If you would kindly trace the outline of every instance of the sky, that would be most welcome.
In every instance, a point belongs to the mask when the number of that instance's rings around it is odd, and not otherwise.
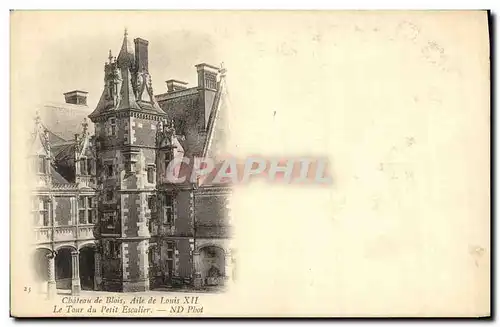
[[[40,101],[64,101],[63,93],[77,89],[89,92],[88,97],[88,104],[92,109],[96,106],[103,88],[104,70],[104,65],[108,57],[108,50],[112,51],[113,56],[117,56],[121,47],[125,27],[128,26],[130,40],[139,37],[149,40],[149,69],[152,76],[154,88],[156,95],[167,91],[165,81],[169,79],[177,79],[188,82],[190,86],[195,86],[197,81],[195,64],[204,62],[219,66],[221,61],[214,53],[214,45],[211,41],[210,36],[202,33],[194,33],[183,30],[144,32],[130,24],[118,24],[106,32],[100,31],[96,34],[88,35],[81,31],[71,35],[53,33],[51,38],[41,45],[39,56],[36,61],[37,73],[32,77],[53,76],[50,80],[50,85],[44,91]]]

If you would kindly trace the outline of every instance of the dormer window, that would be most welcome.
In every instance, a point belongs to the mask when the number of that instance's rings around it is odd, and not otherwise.
[[[87,158],[86,161],[87,171],[87,175],[92,175],[92,160],[91,158]]]
[[[83,175],[91,175],[91,163],[92,163],[90,158],[82,158],[80,161],[80,174]]]
[[[38,156],[37,159],[37,172],[40,174],[45,174],[46,172],[46,160],[44,156]]]

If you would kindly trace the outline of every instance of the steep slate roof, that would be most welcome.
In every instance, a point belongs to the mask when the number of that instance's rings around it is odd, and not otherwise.
[[[53,154],[52,150],[51,141],[60,142],[61,138],[56,136],[56,135],[48,130],[42,123],[39,116],[35,120],[35,129],[32,140],[31,139],[30,155],[39,155],[51,157],[53,158]],[[51,162],[50,169],[50,174],[54,182],[58,184],[68,184],[68,181],[62,176],[58,173]]]
[[[91,111],[89,107],[84,105],[78,105],[66,103],[61,103],[49,102],[40,107],[39,113],[44,125],[49,131],[49,139],[52,144],[60,143],[61,142],[71,140],[74,138],[74,134],[81,130],[81,125],[84,119],[89,115]],[[89,130],[93,133],[94,128],[92,123],[89,120]]]
[[[53,156],[56,161],[60,161],[64,159],[72,158],[74,157],[75,145],[76,145],[74,141],[72,142],[67,142],[53,147]]]
[[[62,176],[57,172],[53,166],[51,166],[50,169],[51,175],[54,182],[58,184],[69,184],[69,182]]]
[[[203,153],[203,157],[217,158],[217,156],[226,151],[227,138],[229,130],[228,111],[229,109],[227,88],[225,78],[225,70],[222,70],[220,83],[211,109],[207,129],[207,136],[204,144]]]
[[[107,99],[106,94],[108,91],[105,87],[96,108],[90,115],[91,118],[98,116],[108,111],[117,111],[127,109],[132,109],[164,115],[165,114],[157,104],[137,99],[134,93],[134,72],[135,58],[133,45],[128,36],[127,32],[125,30],[122,46],[119,54],[115,62],[111,61],[111,54],[110,57],[110,62],[105,64],[105,69],[109,75],[116,70],[120,72],[122,81],[120,91],[120,100],[118,105],[116,108],[112,99]]]

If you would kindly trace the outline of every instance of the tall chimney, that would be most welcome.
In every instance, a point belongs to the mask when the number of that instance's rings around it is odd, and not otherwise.
[[[82,105],[86,106],[87,104],[87,96],[88,92],[77,90],[76,90],[64,93],[65,98],[65,102],[69,104]]]
[[[219,68],[205,63],[202,63],[194,66],[197,68],[198,78],[198,89],[207,89],[216,90],[217,86],[217,75],[219,71]]]
[[[149,42],[146,40],[140,38],[136,38],[135,40],[134,38],[135,48],[135,62],[136,70],[140,72],[141,71],[143,70],[148,71],[148,46]]]
[[[181,81],[173,79],[171,79],[166,81],[168,93],[169,93],[186,89],[188,83]]]

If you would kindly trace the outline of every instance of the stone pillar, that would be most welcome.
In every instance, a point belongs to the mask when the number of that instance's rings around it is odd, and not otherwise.
[[[231,282],[232,280],[232,257],[230,252],[226,252],[225,255],[225,270],[224,268],[225,274],[225,278],[227,282]]]
[[[48,298],[52,300],[57,293],[56,287],[55,270],[55,259],[56,253],[55,251],[51,251],[47,256],[48,260],[48,281],[47,288]]]
[[[79,271],[79,251],[76,250],[71,253],[72,257],[72,284],[71,291],[72,295],[79,295],[81,290],[80,280]]]
[[[194,267],[193,278],[194,287],[197,288],[201,288],[203,283],[200,268],[200,255],[199,251],[194,251],[193,254],[193,263]]]
[[[95,249],[94,256],[95,267],[94,278],[94,290],[101,290],[102,277],[101,274],[101,254],[99,251],[99,249]]]

